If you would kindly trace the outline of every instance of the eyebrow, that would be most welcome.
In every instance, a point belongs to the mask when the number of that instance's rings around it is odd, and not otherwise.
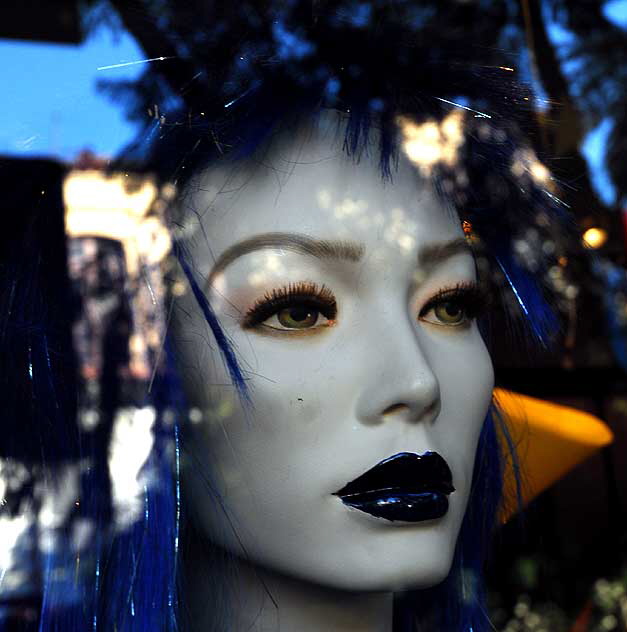
[[[205,288],[210,287],[218,274],[237,259],[252,252],[265,249],[282,249],[315,257],[319,259],[344,260],[355,262],[361,260],[365,252],[365,247],[363,243],[345,240],[336,240],[316,239],[300,234],[275,232],[260,234],[236,243],[225,250],[217,259],[208,277]],[[426,270],[430,270],[449,258],[459,254],[473,254],[465,238],[458,238],[451,241],[424,246],[420,251],[418,257],[418,265]]]
[[[235,244],[225,250],[216,261],[207,280],[207,288],[211,285],[216,275],[238,258],[252,252],[264,249],[282,249],[311,256],[320,259],[338,259],[357,262],[363,257],[365,250],[364,244],[355,241],[316,239],[300,234],[275,232],[260,234]]]
[[[450,241],[424,246],[420,251],[418,257],[418,265],[422,268],[430,270],[444,261],[459,254],[468,254],[473,256],[473,252],[465,237],[461,237]]]

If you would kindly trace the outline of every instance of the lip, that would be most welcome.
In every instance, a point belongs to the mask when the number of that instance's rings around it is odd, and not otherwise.
[[[333,494],[339,497],[345,505],[376,517],[391,521],[418,522],[442,518],[448,512],[448,495],[455,490],[452,481],[452,473],[444,458],[435,452],[429,451],[422,454],[407,452],[398,453],[383,460]]]

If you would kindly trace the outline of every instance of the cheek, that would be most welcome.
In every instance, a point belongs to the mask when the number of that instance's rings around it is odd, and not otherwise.
[[[197,395],[204,401],[204,418],[199,424],[187,424],[185,439],[195,461],[209,469],[221,494],[231,504],[243,503],[247,496],[254,497],[260,502],[299,484],[301,480],[321,469],[320,456],[333,453],[328,449],[334,424],[321,423],[321,418],[330,417],[324,394],[329,385],[328,376],[316,367],[316,353],[304,354],[279,353],[256,340],[255,354],[249,357],[241,351],[238,356],[241,366],[247,367],[252,377],[247,381],[250,397],[250,405],[243,405],[233,387],[227,384],[229,379],[225,371],[212,374],[222,386],[205,385],[204,392]],[[237,348],[244,350],[247,346],[239,339]],[[311,484],[316,478],[309,478]]]
[[[474,329],[465,340],[454,341],[440,349],[433,359],[433,367],[439,379],[442,409],[434,428],[437,440],[450,461],[457,479],[455,485],[458,490],[467,493],[470,487],[478,439],[490,405],[494,383],[494,372],[489,354],[478,332]]]
[[[338,453],[333,448],[338,443],[324,433],[320,425],[320,413],[324,408],[311,384],[305,386],[281,383],[276,389],[267,380],[257,379],[253,391],[253,404],[249,412],[239,408],[230,416],[213,425],[198,426],[186,436],[188,448],[194,452],[183,484],[194,513],[210,540],[239,555],[245,554],[263,565],[273,566],[281,563],[291,572],[305,560],[314,563],[309,557],[317,552],[315,529],[323,531],[329,492],[336,490],[325,477],[325,472],[331,472]]]

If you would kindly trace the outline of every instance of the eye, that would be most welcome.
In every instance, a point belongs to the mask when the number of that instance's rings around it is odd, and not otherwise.
[[[308,329],[317,326],[320,320],[324,319],[319,310],[312,306],[304,304],[295,304],[289,307],[282,309],[265,321],[263,325],[279,329]]]
[[[444,324],[449,325],[458,325],[466,320],[467,316],[463,305],[453,299],[439,304],[433,308],[433,312],[437,319]]]
[[[246,313],[242,325],[246,329],[266,328],[278,331],[294,332],[318,329],[334,324],[337,313],[337,306],[334,296],[327,287],[308,282],[302,282],[278,289],[273,290],[255,303],[253,307]]]
[[[436,325],[451,327],[463,327],[469,325],[487,306],[488,302],[484,292],[480,290],[476,283],[464,283],[452,288],[442,290],[430,299],[420,311],[419,320]]]

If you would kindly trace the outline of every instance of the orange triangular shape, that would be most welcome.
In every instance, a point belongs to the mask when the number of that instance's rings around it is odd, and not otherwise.
[[[515,448],[520,468],[520,493],[523,506],[580,463],[613,440],[613,434],[605,423],[591,414],[565,406],[500,389],[495,389],[494,398]],[[507,521],[517,510],[519,506],[516,480],[513,463],[508,449],[504,445],[505,465],[504,497],[501,514],[502,522]],[[503,434],[500,440],[505,441]]]

